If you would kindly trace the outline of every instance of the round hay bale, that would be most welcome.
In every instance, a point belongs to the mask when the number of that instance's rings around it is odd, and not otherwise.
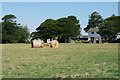
[[[31,44],[31,47],[34,48],[42,48],[43,46],[42,41],[40,40],[33,40]]]
[[[57,40],[53,40],[52,42],[51,40],[51,47],[54,48],[58,48],[59,46],[59,42]]]
[[[43,48],[50,48],[50,44],[48,43],[43,43]]]

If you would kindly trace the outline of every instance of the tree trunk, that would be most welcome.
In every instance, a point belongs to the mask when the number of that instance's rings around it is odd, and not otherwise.
[[[47,38],[45,38],[45,43],[47,43]]]
[[[67,37],[67,44],[69,41],[69,37]]]
[[[67,43],[67,38],[65,38],[65,43]]]
[[[50,41],[52,41],[52,38],[50,38]]]
[[[109,42],[113,41],[111,40],[113,39],[109,37],[108,43]]]

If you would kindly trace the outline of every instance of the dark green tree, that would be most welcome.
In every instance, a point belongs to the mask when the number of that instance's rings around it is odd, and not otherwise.
[[[112,16],[105,19],[103,24],[100,25],[100,31],[99,31],[101,36],[106,40],[109,40],[107,41],[111,42],[113,38],[114,40],[118,32],[119,34],[120,31],[120,16],[118,16],[112,15]]]
[[[72,28],[74,28],[74,32],[73,36],[76,37],[79,35],[80,35],[81,29],[79,22],[79,20],[76,20],[78,19],[74,16],[68,16],[69,21],[70,20],[72,20],[72,22],[74,22],[75,27]]]
[[[75,16],[69,16],[66,18],[61,18],[55,21],[57,21],[57,23],[56,23],[59,36],[58,36],[60,40],[58,41],[61,42],[68,42],[70,37],[78,37],[76,36],[80,35],[80,27],[79,22],[76,18]]]
[[[71,37],[75,37],[80,34],[80,27],[79,20],[77,20],[75,16],[69,16],[66,18],[60,18],[56,20],[50,19],[48,19],[44,22],[37,28],[36,29],[37,31],[32,33],[31,35],[34,35],[34,37],[39,38],[45,39],[46,42],[46,39],[51,38],[49,39],[56,37],[60,38],[59,39],[59,42],[68,42],[69,38]]]
[[[1,19],[3,20],[2,25],[2,42],[4,43],[8,42],[7,43],[13,42],[17,42],[19,38],[18,39],[19,34],[17,34],[18,27],[17,26],[16,19],[15,21],[16,17],[14,15],[10,14],[11,15],[6,15]],[[17,36],[17,37],[16,38],[16,36]]]
[[[100,15],[98,14],[100,13],[94,12],[88,17],[90,18],[88,22],[88,24],[86,28],[84,28],[85,33],[86,32],[91,28],[98,27],[102,24],[103,20],[102,16]]]
[[[28,31],[27,27],[23,27],[19,24],[17,24],[16,20],[16,16],[11,14],[9,15],[5,15],[2,19],[3,23],[2,21],[2,42],[5,43],[14,43],[21,42],[25,42],[25,39],[27,39],[29,35],[29,31]]]
[[[19,31],[18,31],[20,35],[19,34],[20,37],[19,43],[20,41],[20,43],[24,43],[28,38],[30,34],[28,29],[27,26],[20,26],[19,29]]]
[[[49,37],[51,40],[52,38],[57,36],[56,26],[55,23],[56,21],[52,19],[47,19],[46,21],[41,24],[37,29],[36,27],[37,33],[34,32],[35,35],[39,38],[45,39],[45,43]]]
[[[11,14],[7,15],[6,15],[2,18],[3,22],[9,22],[17,24],[14,22],[16,22],[15,18],[16,20],[16,16]]]

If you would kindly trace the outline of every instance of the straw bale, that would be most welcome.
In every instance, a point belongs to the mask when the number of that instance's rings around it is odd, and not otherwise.
[[[42,41],[40,40],[33,40],[31,44],[31,47],[34,48],[42,48],[43,46]]]
[[[51,47],[54,48],[58,48],[59,46],[59,42],[57,40],[53,40],[52,42],[51,40]]]
[[[48,43],[43,43],[43,48],[50,48],[50,44]]]

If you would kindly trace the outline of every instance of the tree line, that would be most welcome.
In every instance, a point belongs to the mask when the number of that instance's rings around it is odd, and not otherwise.
[[[51,39],[57,37],[59,42],[63,42],[64,43],[69,41],[71,37],[72,37],[76,38],[81,32],[80,22],[79,21],[76,17],[77,16],[71,16],[60,18],[56,20],[52,19],[47,19],[37,27],[35,32],[30,33],[27,27],[28,26],[24,26],[18,23],[17,22],[17,17],[15,15],[9,14],[10,15],[6,15],[2,18],[2,22],[0,22],[0,32],[2,29],[2,34],[0,34],[1,37],[2,35],[2,43],[25,43],[29,36],[33,37],[35,39],[40,39],[38,38],[45,40],[46,43],[47,39]],[[116,37],[117,33],[120,33],[120,16],[117,16],[113,15],[104,19],[102,17],[98,12],[94,12],[90,15],[89,16],[88,24],[84,30],[86,33],[90,28],[99,27],[99,32],[102,37],[102,39],[104,39],[110,42],[112,39]]]
[[[41,38],[42,40],[44,37],[46,42],[46,39],[50,38],[50,39],[54,37],[58,37],[59,42],[68,42],[72,36],[73,37],[75,38],[79,35],[80,35],[81,30],[80,30],[81,28],[79,22],[75,16],[69,16],[65,18],[60,18],[56,20],[50,19],[45,20],[44,22],[40,24],[40,26],[36,28],[36,31],[32,33],[32,34],[34,38]],[[102,37],[102,39],[107,40],[105,41],[111,42],[113,38],[114,40],[119,32],[120,34],[120,16],[117,16],[113,15],[104,19],[102,17],[98,12],[93,12],[90,16],[89,14],[88,26],[87,24],[86,28],[84,28],[85,33],[86,32],[91,28],[98,27],[99,29],[99,33]]]

